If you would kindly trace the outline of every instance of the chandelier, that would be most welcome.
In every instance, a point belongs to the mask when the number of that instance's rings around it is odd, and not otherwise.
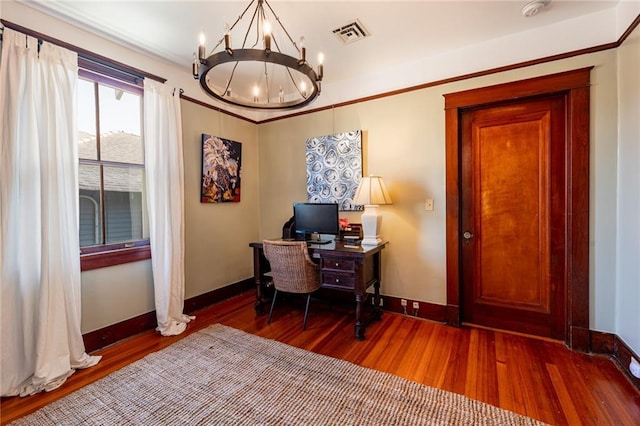
[[[317,98],[321,90],[321,81],[323,77],[323,55],[319,54],[317,72],[307,63],[303,37],[297,45],[285,28],[267,0],[252,0],[235,22],[231,26],[225,24],[224,34],[207,56],[204,33],[200,33],[200,43],[197,56],[194,52],[193,77],[198,79],[203,90],[212,97],[226,103],[241,107],[264,110],[282,110],[299,108],[309,104]],[[241,48],[234,49],[232,45],[232,33],[235,28],[236,34],[244,32]],[[256,3],[245,33],[242,29],[241,21],[254,3]]]

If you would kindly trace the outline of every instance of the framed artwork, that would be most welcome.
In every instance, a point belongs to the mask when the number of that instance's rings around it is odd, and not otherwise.
[[[240,202],[241,176],[241,154],[242,144],[238,142],[206,134],[202,134],[202,168],[201,191],[201,203],[208,203],[235,202]]]
[[[310,138],[306,140],[306,169],[308,202],[327,203],[338,203],[340,211],[360,210],[364,207],[353,204],[353,198],[359,182],[362,176],[362,130],[348,132]]]

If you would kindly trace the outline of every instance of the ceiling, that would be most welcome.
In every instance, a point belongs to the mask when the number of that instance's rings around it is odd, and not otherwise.
[[[440,79],[608,43],[616,41],[625,28],[619,28],[620,1],[596,1],[554,0],[532,17],[523,17],[521,10],[528,0],[484,1],[480,0],[458,1],[290,1],[270,0],[270,4],[294,40],[304,35],[310,64],[316,63],[316,53],[321,51],[325,55],[323,92],[311,109],[421,84]],[[19,0],[20,2],[141,52],[183,68],[186,75],[190,75],[193,55],[197,48],[199,31],[203,30],[211,44],[221,38],[225,23],[232,24],[248,4],[249,0],[207,1],[113,1]],[[331,31],[359,19],[371,36],[349,44],[342,43]],[[195,91],[198,87],[192,80],[187,87],[176,81],[190,96],[201,97]],[[266,118],[246,111],[238,111],[242,115],[254,118]],[[162,77],[162,70],[145,70]],[[205,97],[212,105],[218,102]]]

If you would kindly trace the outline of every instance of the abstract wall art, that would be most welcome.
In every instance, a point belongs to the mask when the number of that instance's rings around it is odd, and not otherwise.
[[[242,144],[231,140],[205,134],[202,134],[202,168],[201,191],[201,203],[208,203],[235,202],[240,202],[241,176],[241,154]]]
[[[347,132],[310,138],[306,140],[306,169],[308,202],[327,203],[338,203],[340,211],[361,210],[362,206],[354,205],[352,201],[359,182],[362,176],[362,130]]]

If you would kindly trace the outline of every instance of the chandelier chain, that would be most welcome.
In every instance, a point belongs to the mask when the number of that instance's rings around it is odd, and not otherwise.
[[[252,0],[249,4],[243,11],[236,20],[229,28],[228,32],[230,33],[240,21],[244,16],[245,14],[254,3],[257,0]],[[209,54],[210,56],[224,41],[224,33],[223,36],[211,50]]]
[[[270,98],[270,93],[269,88],[270,88],[268,72],[267,68],[267,64],[265,61],[264,66],[265,84],[266,94],[266,98],[268,103]]]
[[[228,95],[229,88],[232,81],[237,67],[239,63],[240,62],[235,62],[232,71],[230,75],[230,77],[227,81],[225,89],[223,95],[223,97]]]
[[[298,93],[299,95],[304,97],[301,90],[300,89],[295,83],[295,80],[293,75],[292,74],[290,69],[288,67],[286,70],[287,74],[288,73],[290,80],[290,81],[294,83],[293,85]]]
[[[296,49],[299,54],[300,50],[296,43],[292,38],[284,26],[281,22],[280,19],[271,6],[266,0],[264,0],[264,1],[271,12],[275,18],[279,25],[287,36],[292,44]]]
[[[256,26],[256,40],[252,48],[256,46],[257,45],[259,41],[260,31],[260,18],[258,14],[258,10],[260,7],[260,2],[259,5],[254,12],[254,13],[249,24],[248,28],[243,41],[242,48],[245,48],[248,37],[255,20],[256,20],[256,15],[258,15],[258,23]]]

